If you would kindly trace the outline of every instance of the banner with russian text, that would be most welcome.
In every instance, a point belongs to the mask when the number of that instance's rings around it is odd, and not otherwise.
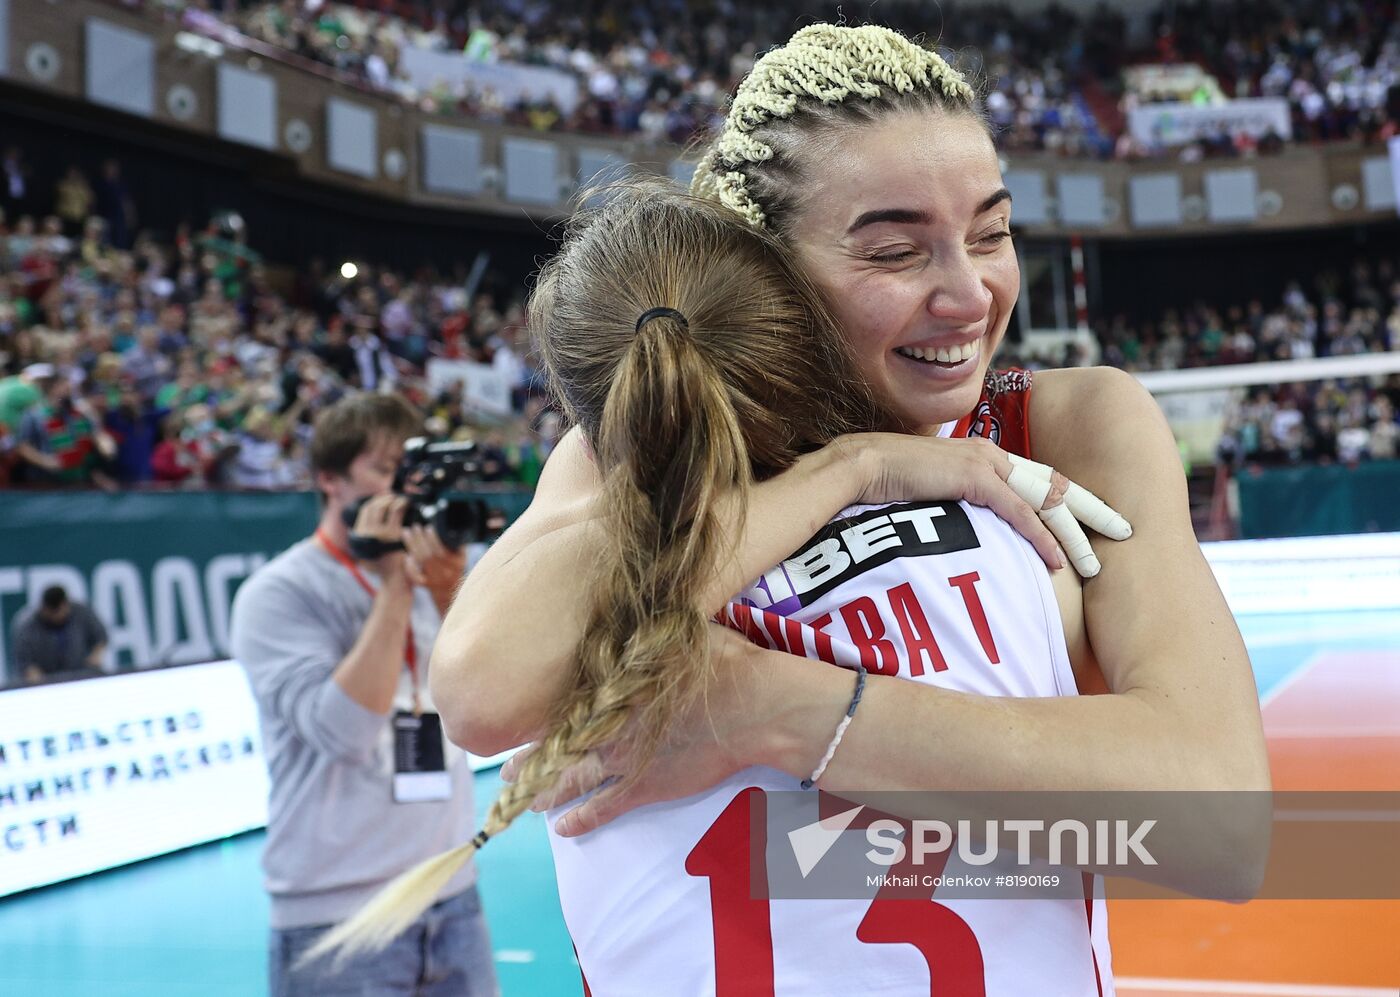
[[[314,530],[318,503],[314,493],[70,493],[0,492],[0,616],[5,632],[0,648],[0,671],[11,681],[17,680],[11,653],[11,625],[20,608],[35,604],[46,586],[61,584],[72,599],[88,604],[108,628],[107,669],[205,661],[227,656],[229,612],[236,587],[261,564]]]
[[[257,709],[241,667],[226,661],[0,692],[0,896],[54,883],[260,827],[266,823],[268,780],[261,747]]]

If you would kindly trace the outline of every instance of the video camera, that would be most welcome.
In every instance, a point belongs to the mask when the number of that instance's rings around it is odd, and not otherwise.
[[[468,543],[492,540],[505,526],[505,513],[470,495],[481,483],[481,459],[475,442],[432,443],[425,437],[416,437],[406,441],[404,453],[392,485],[392,491],[409,499],[403,522],[404,527],[420,524],[432,527],[447,548],[456,549]],[[351,530],[348,543],[351,555],[360,560],[374,560],[390,552],[403,549],[402,542],[388,542],[354,533],[353,526],[366,499],[362,499],[343,511],[344,522]]]

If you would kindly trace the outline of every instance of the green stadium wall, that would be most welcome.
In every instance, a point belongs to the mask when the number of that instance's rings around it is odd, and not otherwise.
[[[193,492],[10,492],[0,492],[0,619],[4,632],[0,648],[0,680],[15,680],[11,642],[12,621],[22,607],[36,602],[44,587],[61,583],[73,598],[90,605],[109,628],[108,668],[124,668],[179,664],[228,657],[228,613],[238,585],[260,565],[313,531],[319,511],[315,493]],[[529,502],[529,492],[512,491],[482,495],[514,519]]]
[[[1389,460],[1347,465],[1300,466],[1261,470],[1241,470],[1236,476],[1239,493],[1241,537],[1246,539],[1350,534],[1400,531],[1400,461]]]

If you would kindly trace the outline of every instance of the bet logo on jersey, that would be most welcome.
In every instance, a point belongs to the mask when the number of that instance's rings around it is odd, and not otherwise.
[[[739,600],[759,609],[770,609],[782,615],[811,604],[843,583],[898,558],[942,554],[981,547],[966,510],[956,502],[898,503],[830,522],[790,558],[769,571],[741,595]]]

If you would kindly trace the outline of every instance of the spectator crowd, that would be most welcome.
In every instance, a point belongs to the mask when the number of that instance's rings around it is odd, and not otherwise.
[[[1132,139],[1123,124],[1126,109],[1165,95],[1138,92],[1125,84],[1124,70],[1143,64],[1200,66],[1213,83],[1185,100],[1280,96],[1289,103],[1294,137],[1303,141],[1355,138],[1377,141],[1391,134],[1386,105],[1400,77],[1400,27],[1393,5],[1363,0],[1194,0],[1162,0],[1132,32],[1125,17],[1105,3],[1083,15],[1050,4],[1037,11],[969,2],[930,6],[908,0],[854,7],[810,0],[755,5],[726,0],[503,0],[489,3],[469,0],[117,0],[175,17],[192,30],[228,39],[243,38],[327,67],[362,86],[395,93],[421,107],[538,129],[633,135],[649,141],[684,142],[713,128],[732,89],[761,52],[784,39],[796,26],[819,19],[875,20],[943,46],[986,81],[988,111],[1007,151],[1042,150],[1069,156],[1235,156],[1280,150],[1283,136],[1220,132],[1173,148]],[[572,77],[579,99],[562,101],[546,89],[512,94],[469,78],[421,77],[406,71],[404,53],[411,48],[456,55],[473,64],[549,68]]]
[[[484,481],[532,485],[561,431],[560,415],[549,407],[527,340],[522,289],[491,278],[470,289],[462,278],[427,271],[409,274],[367,266],[276,268],[262,260],[237,214],[218,214],[201,230],[181,229],[164,243],[144,231],[115,159],[91,179],[74,166],[48,185],[30,173],[22,150],[10,147],[1,155],[6,181],[0,201],[0,486],[301,488],[309,485],[307,443],[316,413],[351,389],[399,391],[426,412],[428,434],[440,440],[474,440],[481,448]],[[1095,329],[1100,361],[1133,371],[1400,351],[1400,260],[1359,260],[1346,274],[1289,283],[1278,301],[1184,307],[1142,324],[1119,315]],[[1233,419],[1221,452],[1226,459],[1347,460],[1394,457],[1400,377],[1374,385],[1363,380],[1257,389]],[[511,397],[510,414],[480,403],[454,365],[433,360],[485,364]],[[1082,350],[1048,358],[1009,345],[997,363],[1035,368],[1091,362]]]
[[[1217,459],[1235,468],[1247,464],[1265,466],[1305,463],[1357,463],[1364,460],[1395,460],[1400,431],[1396,416],[1400,400],[1400,379],[1392,375],[1380,390],[1361,383],[1330,380],[1317,385],[1295,384],[1252,389],[1241,403],[1231,407],[1217,450]]]
[[[1165,312],[1157,321],[1134,323],[1121,314],[1093,328],[1101,363],[1137,372],[1356,355],[1400,351],[1400,259],[1357,259],[1345,275],[1326,270],[1310,281],[1290,280],[1275,303],[1257,299],[1221,307],[1201,303]],[[1400,373],[1374,381],[1364,378],[1293,383],[1251,389],[1240,403],[1231,406],[1219,450],[1220,459],[1232,463],[1289,463],[1394,459],[1400,426]],[[1072,345],[1053,356],[1011,347],[997,362],[1030,368],[1082,365],[1091,361],[1083,349]]]
[[[558,414],[548,410],[525,348],[524,311],[519,297],[499,299],[490,280],[471,293],[462,283],[428,271],[410,275],[365,266],[333,273],[318,264],[298,273],[269,268],[251,245],[239,216],[222,213],[200,231],[181,230],[167,243],[141,231],[117,161],[109,161],[95,182],[74,167],[55,184],[29,175],[21,149],[6,149],[3,160],[23,182],[6,186],[0,205],[0,486],[308,488],[307,444],[315,415],[350,389],[397,390],[426,411],[429,434],[439,439],[474,440],[481,448],[484,481],[532,484],[559,432]],[[426,366],[430,357],[490,365],[511,391],[511,413],[474,407],[460,379],[429,385]]]

